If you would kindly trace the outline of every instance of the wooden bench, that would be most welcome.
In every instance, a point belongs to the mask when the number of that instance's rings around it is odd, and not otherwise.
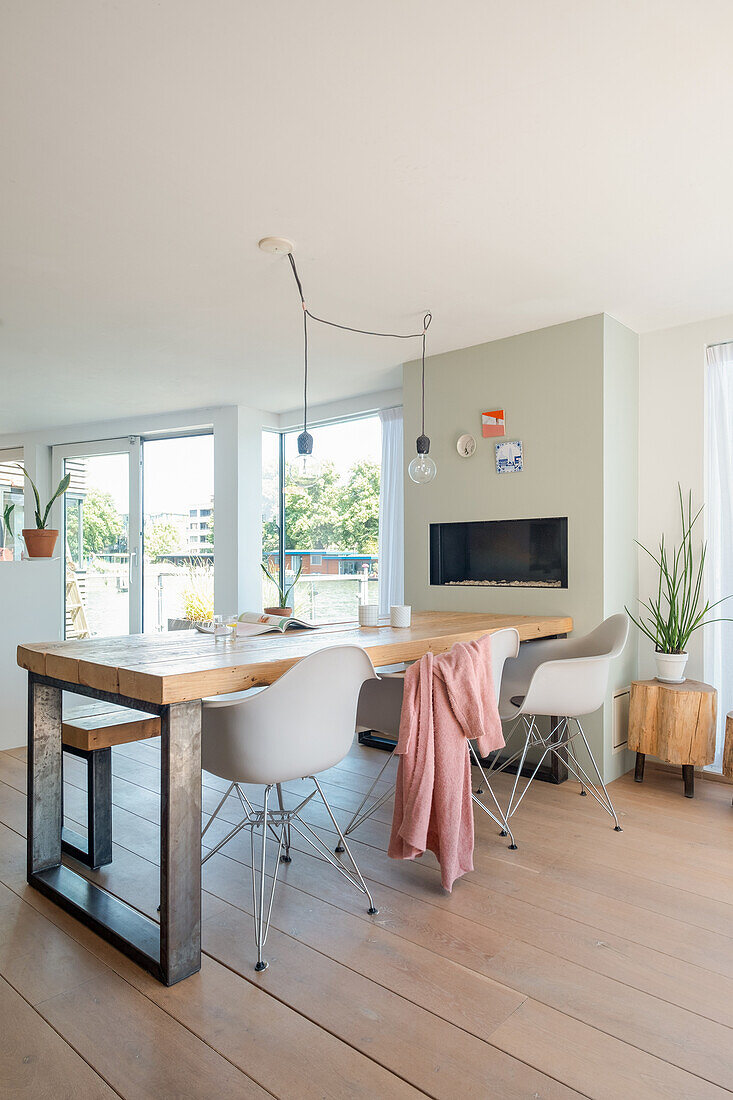
[[[62,850],[94,870],[112,861],[112,815],[111,750],[114,746],[159,736],[160,732],[160,719],[147,713],[96,701],[65,707],[62,722],[62,751],[86,760],[87,768],[87,838],[64,826],[62,833]]]

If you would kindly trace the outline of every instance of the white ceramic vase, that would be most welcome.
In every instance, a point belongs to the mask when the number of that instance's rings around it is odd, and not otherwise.
[[[655,679],[667,683],[682,683],[685,679],[684,672],[688,657],[688,653],[670,653],[654,652],[657,671]]]

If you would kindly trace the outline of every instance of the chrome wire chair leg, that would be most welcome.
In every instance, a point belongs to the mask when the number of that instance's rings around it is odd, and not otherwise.
[[[246,818],[238,824],[232,827],[222,840],[206,853],[201,860],[202,865],[206,862],[213,856],[236,835],[243,829],[249,825],[249,820]]]
[[[279,807],[283,822],[284,853],[280,856],[280,861],[284,863],[291,863],[290,848],[290,841],[291,839],[289,819],[287,819],[285,812],[282,791],[282,786],[279,782],[276,786]]]
[[[528,734],[522,761],[518,768],[509,804],[506,813],[507,820],[515,813],[528,791],[546,757],[553,753],[566,763],[561,755],[561,751],[568,743],[564,739],[567,729],[567,719],[561,718],[546,738],[541,734],[536,723],[536,716],[532,716],[531,723],[527,721],[528,729]],[[522,770],[527,748],[531,746],[542,746],[543,750],[519,796],[515,802],[515,797],[518,783]]]
[[[526,729],[526,734],[525,741],[517,767],[513,785],[506,811],[504,816],[507,821],[516,810],[515,799],[518,785],[523,769],[528,750],[530,746],[535,723],[535,719],[533,715],[531,722],[524,718],[524,722]],[[525,788],[517,802],[517,806],[527,788]]]
[[[572,739],[569,734],[569,724],[567,720],[565,729],[567,740],[565,745],[568,756],[578,773],[582,771],[572,743]],[[580,795],[587,796],[584,779],[578,775],[581,786]]]
[[[484,804],[478,796],[479,793],[483,793],[483,788],[480,788],[480,792],[472,793],[472,799],[500,828],[500,836],[509,836],[510,842],[509,847],[512,851],[517,849],[514,836],[508,822],[494,793],[489,780],[484,770],[477,752],[473,743],[469,741],[469,759],[473,756],[475,764],[479,769],[485,786],[493,801],[500,819]]]
[[[291,846],[291,829],[310,845],[320,857],[326,860],[353,886],[367,897],[370,915],[378,912],[370,892],[331,808],[317,779],[311,776],[315,789],[290,810],[284,807],[282,792],[278,783],[265,786],[262,810],[256,809],[238,786],[234,784],[245,814],[243,820],[232,828],[217,846],[203,857],[202,864],[245,827],[250,829],[250,862],[252,885],[254,931],[257,953],[256,972],[264,971],[269,964],[262,955],[269,931],[279,867]],[[301,815],[301,811],[318,793],[349,858],[352,870],[335,859],[324,842]],[[268,897],[267,882],[267,842],[274,839],[277,846]],[[270,801],[274,789],[278,794],[279,809],[270,809]],[[260,828],[262,833],[260,850],[256,850],[256,834]],[[231,791],[231,787],[217,809],[217,813]]]
[[[347,836],[366,820],[382,805],[392,796],[394,788],[390,789],[381,796],[370,806],[368,810],[362,813],[363,808],[389,765],[395,757],[395,753],[391,752],[388,756],[384,764],[370,786],[359,805],[353,814],[343,831],[345,837]],[[339,854],[343,853],[345,850],[340,841],[334,851]]]
[[[202,865],[206,862],[246,826],[248,825],[248,820],[246,816],[240,823],[232,827],[221,840],[202,857],[201,861]],[[231,793],[236,787],[236,783],[231,783],[207,823],[204,827],[201,834],[202,842],[204,837]]]
[[[339,836],[340,843],[348,856],[358,883],[354,881],[352,876],[346,874],[346,869],[340,866],[329,856],[329,861],[339,868],[354,884],[364,892],[369,902],[368,913],[373,914],[379,913],[374,904],[373,899],[349,846],[319,782],[315,776],[311,776],[328,814]]]
[[[488,768],[484,770],[482,765],[482,772],[489,781],[494,775],[506,770],[521,754],[522,750],[518,749],[513,754],[501,760],[499,751],[496,752]],[[516,731],[520,726],[524,717],[519,714],[513,721],[505,738],[505,749],[513,738]],[[483,794],[483,788],[480,784],[475,793],[479,795]]]
[[[269,930],[278,870],[283,844],[284,826],[281,828],[269,895],[269,900],[266,901],[266,862],[267,842],[270,822],[268,814],[269,797],[272,790],[272,785],[267,785],[264,790],[263,809],[262,813],[256,813],[255,819],[251,824],[251,862],[253,897],[253,912],[257,953],[256,971],[261,972],[267,968],[268,962],[263,959],[263,951]],[[258,873],[254,839],[255,829],[261,825],[262,831],[262,841],[258,883],[257,878]]]
[[[209,820],[202,830],[202,839],[220,811],[232,791],[235,787],[235,783],[232,782],[218,804],[212,815],[210,816]]]
[[[623,831],[619,823],[617,815],[611,799],[609,795],[589,743],[579,720],[576,718],[574,720],[589,757],[592,767],[596,775],[604,797],[600,798],[594,789],[593,783],[589,782],[587,774],[579,767],[586,779],[590,791],[604,807],[614,820],[614,831]]]
[[[506,814],[507,820],[516,812],[543,762],[548,754],[554,754],[563,761],[570,773],[581,783],[581,794],[591,794],[613,819],[615,831],[622,831],[616,812],[603,780],[586,736],[578,719],[562,717],[546,739],[537,729],[535,716],[528,725],[527,739],[522,760],[519,766]],[[515,801],[518,782],[527,748],[532,744],[537,744],[543,746],[543,751],[520,795]],[[579,761],[572,741],[579,736],[582,739],[597,781],[597,785]],[[576,724],[577,733],[571,733],[570,721]],[[561,754],[566,750],[566,758]],[[531,740],[534,732],[535,740]]]

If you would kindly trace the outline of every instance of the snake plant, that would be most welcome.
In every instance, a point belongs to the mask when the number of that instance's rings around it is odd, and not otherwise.
[[[281,584],[279,580],[279,572],[271,571],[264,562],[260,564],[263,572],[276,588],[278,596],[280,609],[288,606],[288,600],[301,575],[303,565],[302,560],[293,581],[290,585]]]
[[[12,519],[12,515],[15,508],[15,503],[7,503],[3,510],[3,546],[5,546],[7,541],[8,534],[12,543],[14,535]]]
[[[33,490],[35,501],[35,518],[36,528],[40,530],[46,528],[50,511],[52,506],[59,497],[63,495],[68,488],[71,474],[67,474],[60,482],[56,490],[42,512],[42,507],[39,492],[32,478],[22,465],[15,463],[14,465],[21,471],[30,483]]]
[[[637,618],[626,608],[631,620],[653,643],[657,652],[672,654],[684,653],[691,636],[695,631],[713,622],[732,620],[721,618],[709,618],[710,611],[732,597],[728,596],[711,603],[703,600],[703,585],[707,543],[703,541],[697,558],[693,541],[693,529],[702,512],[702,507],[693,515],[691,491],[688,496],[686,508],[680,485],[678,486],[682,536],[679,546],[668,549],[664,535],[661,536],[658,554],[654,553],[641,543],[636,543],[654,562],[658,570],[657,593],[645,602],[639,600],[642,610]]]

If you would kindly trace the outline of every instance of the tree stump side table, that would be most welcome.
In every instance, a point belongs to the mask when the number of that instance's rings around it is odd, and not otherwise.
[[[694,768],[712,763],[715,755],[717,692],[712,686],[693,680],[687,680],[680,684],[665,683],[655,679],[646,681],[635,681],[631,684],[628,741],[628,748],[637,753],[635,775],[635,782],[643,781],[645,754],[651,754],[665,761],[682,767],[685,797],[694,798]]]

